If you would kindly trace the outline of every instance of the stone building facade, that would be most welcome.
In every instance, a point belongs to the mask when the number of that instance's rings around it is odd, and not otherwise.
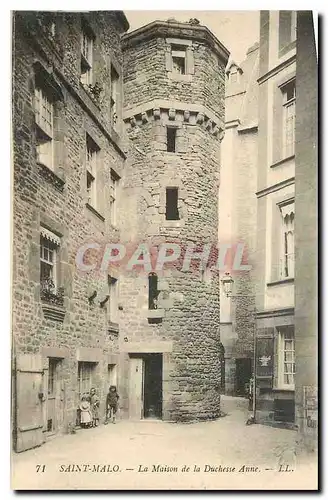
[[[252,267],[251,271],[238,275],[221,274],[221,339],[225,349],[225,388],[227,393],[236,393],[235,359],[238,359],[238,341],[242,352],[254,358],[256,386],[255,409],[255,422],[298,429],[301,443],[311,450],[317,446],[318,407],[317,392],[317,152],[317,67],[312,12],[280,11],[262,11],[260,17],[260,35],[259,46],[255,45],[249,50],[245,62],[239,66],[232,61],[227,69],[228,78],[226,94],[226,130],[223,145],[219,210],[220,214],[219,237],[222,242],[243,238],[249,249],[248,260]],[[225,292],[227,283],[234,283],[229,298]],[[255,344],[250,344],[255,331]],[[244,336],[237,334],[238,327]]]
[[[300,433],[299,443],[311,449],[316,447],[317,429],[317,228],[317,64],[312,13],[305,11],[262,11],[261,15],[259,97],[262,104],[259,117],[258,189],[258,229],[257,252],[258,273],[257,278],[257,373],[256,417],[260,421],[297,428]]]
[[[298,217],[295,221],[295,245],[296,249],[295,274],[295,334],[296,342],[295,347],[296,365],[295,388],[295,416],[300,438],[300,446],[310,450],[316,450],[318,446],[318,307],[317,303],[318,279],[318,144],[318,80],[317,55],[315,42],[313,16],[311,11],[299,11],[298,15],[297,28],[298,32],[296,62],[297,95],[295,135],[296,139],[295,156],[296,165],[295,188],[295,209]]]
[[[13,203],[13,443],[17,452],[37,446],[53,434],[70,431],[79,421],[78,409],[82,394],[96,387],[100,400],[100,417],[105,415],[104,403],[109,384],[116,384],[121,398],[122,415],[131,418],[155,417],[170,420],[208,419],[217,417],[220,412],[219,309],[217,276],[199,268],[183,271],[178,265],[162,271],[139,269],[128,271],[116,267],[98,266],[104,246],[113,242],[132,244],[151,241],[155,250],[163,240],[192,247],[196,250],[206,243],[215,244],[218,224],[217,195],[220,161],[220,141],[224,124],[224,71],[229,53],[205,26],[172,22],[156,22],[120,38],[129,26],[123,12],[83,12],[20,12],[14,14],[13,125],[14,198]]]
[[[256,357],[256,417],[260,421],[294,427],[295,423],[295,406],[294,399],[295,377],[295,333],[294,324],[295,286],[294,282],[295,260],[294,230],[295,210],[295,108],[297,83],[296,70],[296,23],[297,13],[293,11],[261,11],[260,26],[260,48],[259,97],[260,103],[259,118],[258,170],[257,193],[258,210],[256,266],[257,276],[257,334]]]
[[[109,383],[112,379],[111,367],[116,364],[118,352],[118,328],[110,323],[109,307],[101,304],[103,290],[108,288],[108,277],[91,272],[78,273],[74,258],[79,247],[87,241],[108,241],[120,235],[111,212],[111,179],[123,176],[125,157],[122,145],[122,54],[119,36],[128,29],[127,20],[122,12],[76,13],[15,12],[14,16],[13,69],[13,154],[14,170],[13,232],[13,425],[15,450],[20,451],[41,444],[48,435],[69,430],[76,422],[80,396],[94,384],[102,401],[101,415],[104,411],[103,403]]]
[[[255,196],[257,176],[258,118],[258,88],[257,81],[259,69],[259,44],[256,43],[248,49],[245,60],[239,65],[232,60],[226,68],[226,93],[225,134],[222,144],[222,154],[221,179],[219,191],[219,242],[225,244],[244,243],[247,252],[248,262],[254,268],[254,254],[256,247],[256,221],[257,205]],[[252,372],[254,352],[255,302],[254,271],[232,272],[228,269],[221,273],[221,279],[230,276],[234,281],[234,287],[231,296],[222,285],[220,291],[220,334],[225,353],[225,393],[232,395],[245,395]]]
[[[224,126],[224,71],[229,53],[206,27],[172,21],[162,22],[157,21],[123,36],[124,66],[124,117],[129,142],[122,195],[126,201],[125,207],[129,216],[122,221],[122,236],[140,241],[150,241],[155,249],[165,241],[181,246],[183,255],[189,247],[202,252],[205,244],[217,245],[218,216],[217,198],[220,164],[220,140]],[[127,414],[147,417],[154,414],[170,420],[210,419],[219,416],[220,407],[219,313],[218,276],[197,264],[189,270],[182,270],[180,262],[156,272],[151,279],[148,272],[139,272],[138,277],[125,274],[121,279],[122,300],[126,305],[120,324],[121,351],[125,351],[124,371],[134,373],[144,371],[144,400],[141,406],[137,399],[141,386],[123,387],[124,408]],[[157,281],[156,309],[149,299],[149,279]],[[158,370],[162,372],[160,393],[153,390],[151,380]]]

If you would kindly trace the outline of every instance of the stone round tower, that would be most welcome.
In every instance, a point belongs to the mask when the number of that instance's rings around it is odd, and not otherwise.
[[[211,32],[195,20],[185,23],[170,21],[156,21],[123,36],[124,66],[124,119],[126,128],[128,149],[125,170],[120,186],[122,236],[128,242],[145,242],[154,249],[159,248],[163,241],[174,243],[181,248],[180,259],[168,266],[127,272],[120,278],[120,301],[123,305],[120,320],[121,377],[125,380],[122,397],[124,410],[132,418],[156,417],[174,421],[217,418],[220,409],[219,314],[219,286],[217,274],[201,267],[199,259],[191,259],[193,266],[188,266],[187,252],[206,252],[206,248],[217,244],[218,222],[218,190],[220,166],[220,146],[224,125],[224,101],[225,69],[229,53]]]

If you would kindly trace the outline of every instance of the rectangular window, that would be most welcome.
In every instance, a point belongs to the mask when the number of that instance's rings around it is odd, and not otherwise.
[[[282,258],[281,256],[280,276],[282,279],[289,278],[294,278],[295,257],[294,250],[294,226],[295,212],[294,203],[289,203],[289,204],[280,206],[281,217],[282,221],[282,237],[281,250]]]
[[[54,118],[54,107],[53,100],[45,90],[37,86],[35,87],[34,103],[35,119],[37,127],[36,130],[37,154],[37,158],[38,162],[46,166],[53,171],[53,146],[54,124],[53,126]]]
[[[95,369],[96,363],[88,362],[78,362],[78,386],[79,396],[80,400],[83,394],[89,394],[91,388],[93,384],[93,376]]]
[[[111,169],[110,180],[110,220],[111,224],[115,227],[117,223],[117,202],[118,186],[120,177],[116,174],[114,170]]]
[[[157,304],[159,292],[158,289],[158,276],[154,273],[150,273],[148,277],[148,307],[150,310],[157,309]]]
[[[97,166],[98,160],[99,148],[89,135],[87,133],[86,140],[86,174],[87,196],[87,203],[94,208],[97,209],[97,179],[96,181],[97,173]]]
[[[118,323],[118,280],[110,276],[108,276],[109,296],[109,318],[110,322],[114,323]]]
[[[279,387],[283,388],[294,389],[295,377],[295,346],[294,331],[293,327],[286,327],[280,329],[279,334],[279,338],[278,342],[279,350],[278,365],[279,373],[278,375]]]
[[[178,206],[178,188],[166,188],[166,220],[178,220],[180,219],[179,215]]]
[[[58,285],[57,274],[57,264],[58,254],[60,242],[60,238],[56,235],[45,228],[41,228],[40,241],[40,280],[42,288],[46,288],[50,292],[55,293],[57,289]]]
[[[295,119],[296,97],[296,91],[295,80],[290,82],[282,88],[283,98],[283,128],[282,126],[283,134],[283,157],[286,158],[290,156],[294,155],[295,149]]]
[[[295,42],[297,35],[297,11],[285,11],[281,10],[279,13],[279,56],[281,57],[294,47],[296,45],[292,43]]]
[[[172,56],[172,69],[173,73],[178,74],[182,74],[182,75],[186,74],[186,47],[184,46],[177,45],[173,45],[171,46]]]
[[[113,65],[111,65],[111,124],[115,129],[118,122],[118,112],[119,114],[118,106],[118,102],[119,80],[119,76]]]
[[[93,55],[93,39],[91,35],[84,29],[82,29],[81,36],[81,78],[80,76],[81,82],[85,85],[92,85],[92,77]]]
[[[175,152],[176,150],[176,128],[174,127],[167,127],[167,151],[170,152]]]

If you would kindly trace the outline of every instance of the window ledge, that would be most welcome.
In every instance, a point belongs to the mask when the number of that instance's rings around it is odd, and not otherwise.
[[[187,82],[191,82],[192,80],[192,75],[190,74],[178,74],[171,72],[169,72],[168,75],[169,79],[174,81]]]
[[[294,278],[286,278],[284,279],[278,280],[267,283],[267,285],[268,287],[281,285],[285,284],[294,283]]]
[[[65,184],[65,179],[63,173],[59,174],[59,171],[56,172],[52,170],[47,166],[39,162],[37,162],[37,163],[39,170],[40,175],[53,185],[56,189],[62,192]]]
[[[84,92],[89,98],[99,111],[101,110],[100,104],[99,102],[93,95],[90,91],[87,85],[84,85],[80,80],[79,85],[80,83],[80,88],[83,89]]]
[[[148,309],[147,313],[147,317],[150,319],[159,319],[163,317],[164,315],[164,309]]]
[[[102,221],[104,222],[105,220],[105,218],[93,207],[88,203],[86,203],[86,206],[88,210],[89,210]]]
[[[118,231],[119,229],[117,225],[113,225],[110,221],[109,223],[109,228],[113,231]]]
[[[295,154],[290,156],[289,156],[282,159],[270,165],[270,168],[274,168],[288,162],[293,159],[295,159]]]
[[[295,388],[294,387],[290,388],[284,387],[276,387],[271,389],[273,390],[271,391],[276,392],[289,392],[293,393],[295,392]]]
[[[183,224],[181,220],[167,220],[163,221],[163,227],[168,228],[179,228],[183,226]]]
[[[66,312],[64,307],[55,306],[55,305],[45,302],[42,301],[42,307],[43,313],[45,318],[54,321],[63,322],[64,320],[65,314]]]

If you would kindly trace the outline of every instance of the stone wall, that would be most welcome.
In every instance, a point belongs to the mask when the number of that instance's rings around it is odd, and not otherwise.
[[[14,30],[13,107],[14,171],[13,232],[13,328],[15,353],[41,353],[44,347],[62,347],[68,349],[68,356],[62,362],[62,381],[65,393],[65,421],[62,428],[75,421],[78,398],[77,382],[78,348],[87,347],[92,360],[93,354],[101,352],[101,358],[96,367],[93,381],[102,400],[102,414],[105,394],[108,388],[107,373],[109,355],[119,352],[117,338],[109,336],[107,308],[100,308],[98,299],[90,306],[88,299],[93,290],[100,291],[107,287],[107,275],[94,272],[81,273],[76,269],[75,258],[78,248],[87,241],[109,241],[120,232],[111,226],[108,217],[109,192],[108,183],[111,167],[121,176],[125,157],[109,125],[106,104],[100,109],[80,83],[79,65],[81,16],[73,13],[53,13],[56,24],[55,41],[49,38],[43,24],[42,13],[20,13],[15,15]],[[60,118],[58,136],[61,155],[56,157],[54,174],[37,164],[34,110],[33,106],[35,79],[34,65],[37,60],[55,79],[63,95],[56,105]],[[60,236],[60,285],[64,287],[64,318],[55,321],[46,317],[40,297],[40,228],[41,224]],[[96,78],[107,78],[111,57],[120,64],[122,57],[118,40],[123,28],[118,16],[106,13],[89,15],[89,21],[95,31],[97,43],[94,51],[97,55]],[[99,206],[97,212],[87,209],[85,158],[86,131],[100,147],[101,160],[97,173]]]
[[[220,206],[219,237],[221,242],[232,244],[240,243],[244,244],[244,255],[243,262],[253,267],[248,271],[231,272],[234,284],[231,298],[227,298],[221,287],[221,322],[225,323],[225,329],[226,333],[222,342],[225,348],[226,361],[225,380],[225,390],[227,394],[243,393],[245,385],[248,381],[251,374],[245,372],[245,365],[241,370],[246,373],[239,373],[238,360],[248,358],[253,365],[254,348],[255,294],[255,280],[254,271],[256,267],[255,251],[256,245],[256,228],[257,206],[256,198],[257,184],[258,119],[258,86],[257,79],[258,75],[259,55],[258,42],[247,50],[246,58],[239,66],[235,65],[238,72],[236,82],[230,79],[230,67],[227,68],[226,102],[226,131],[222,146],[223,150],[222,163],[222,181],[219,194]]]
[[[164,38],[155,35],[136,44],[130,39],[125,43],[124,58],[125,115],[129,144],[122,195],[125,199],[128,215],[122,223],[122,237],[152,241],[155,246],[163,241],[178,242],[185,249],[189,242],[202,246],[206,243],[217,244],[218,190],[220,163],[220,141],[217,128],[222,127],[224,87],[217,84],[223,77],[224,65],[213,67],[214,55],[208,46],[192,42],[195,66],[195,73],[190,76],[189,81],[173,81],[167,71],[165,60],[166,43]],[[163,309],[163,315],[159,324],[149,324],[147,273],[133,279],[131,276],[122,278],[121,292],[129,306],[124,312],[120,326],[122,338],[127,338],[127,350],[130,341],[159,343],[164,340],[173,341],[173,348],[169,355],[169,374],[164,387],[164,416],[172,420],[184,420],[216,418],[219,414],[220,367],[219,360],[219,305],[217,276],[201,272],[198,267],[188,272],[181,270],[181,262],[159,273],[159,286],[164,288],[168,297]],[[165,187],[179,187],[179,221],[165,221]],[[176,126],[176,153],[167,152],[166,126]]]
[[[157,29],[162,31],[162,36],[146,36],[136,41],[137,35],[130,34],[123,36],[123,47],[127,47],[124,53],[125,107],[130,108],[155,98],[180,101],[184,103],[201,104],[213,110],[220,119],[224,121],[224,102],[218,95],[224,95],[225,87],[225,69],[224,56],[220,56],[210,45],[199,41],[197,31],[186,25],[186,32],[181,29],[181,23],[174,25],[169,23],[161,22]],[[166,61],[170,39],[192,40],[191,50],[193,54],[193,67],[190,74],[190,78],[176,79],[170,74],[170,69]],[[151,52],[152,57],[148,58]]]

